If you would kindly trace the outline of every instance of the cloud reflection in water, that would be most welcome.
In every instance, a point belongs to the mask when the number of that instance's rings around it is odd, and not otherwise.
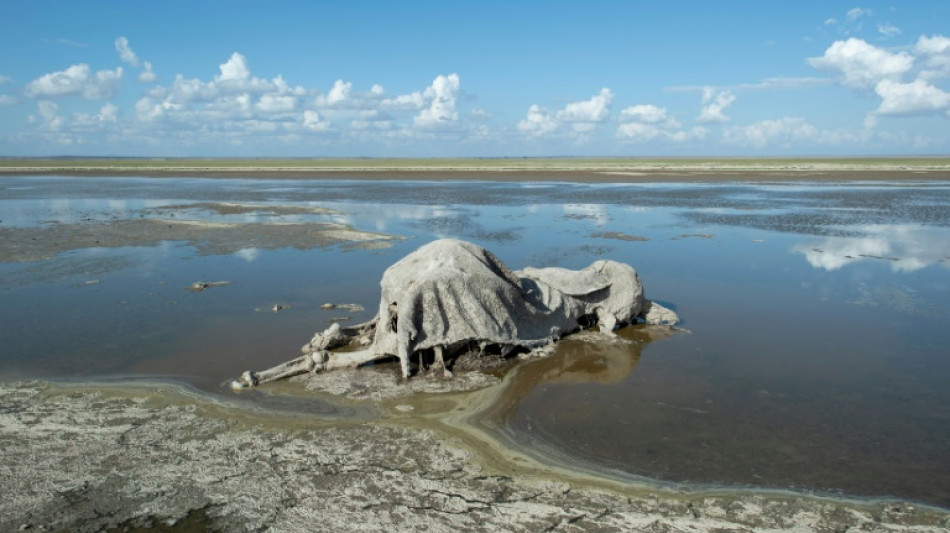
[[[913,272],[938,263],[946,268],[950,267],[950,228],[905,224],[903,225],[877,225],[855,226],[849,229],[865,234],[860,237],[829,237],[819,240],[809,241],[792,247],[791,251],[803,254],[808,262],[815,268],[831,271],[837,270],[846,265],[865,260],[885,260],[891,262],[891,270],[895,272]]]

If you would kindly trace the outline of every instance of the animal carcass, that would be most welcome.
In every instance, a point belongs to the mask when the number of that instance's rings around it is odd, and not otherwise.
[[[387,269],[382,277],[379,310],[374,320],[345,329],[337,324],[318,334],[303,348],[304,356],[262,372],[246,372],[232,386],[242,388],[304,372],[355,366],[396,355],[400,361],[402,376],[410,377],[410,356],[430,350],[448,376],[445,359],[465,351],[478,350],[506,354],[516,350],[533,350],[550,344],[566,334],[595,325],[607,333],[618,326],[642,321],[652,324],[674,324],[679,320],[675,313],[645,298],[641,282],[635,270],[627,264],[606,260],[596,261],[586,268],[576,271],[560,268],[528,268],[513,272],[490,252],[472,243],[446,238],[424,245]],[[334,348],[356,344],[362,348],[355,351],[333,352]]]

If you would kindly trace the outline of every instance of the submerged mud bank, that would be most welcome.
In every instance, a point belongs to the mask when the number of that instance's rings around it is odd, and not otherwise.
[[[0,508],[0,529],[98,531],[114,527],[173,525],[231,531],[341,531],[360,523],[363,530],[507,531],[633,531],[800,530],[943,531],[950,526],[950,512],[903,502],[864,502],[816,498],[785,493],[664,490],[606,482],[537,464],[450,424],[440,422],[474,406],[471,396],[421,395],[380,403],[381,417],[357,420],[249,410],[190,394],[171,386],[122,386],[60,385],[33,382],[0,385],[0,443],[5,459],[0,465],[5,495]]]
[[[115,248],[131,246],[153,246],[165,241],[184,241],[194,246],[200,255],[231,254],[250,248],[269,250],[286,247],[301,249],[335,245],[372,249],[390,247],[394,236],[357,230],[347,225],[335,223],[253,222],[211,222],[199,220],[159,219],[124,219],[71,224],[52,224],[40,227],[0,227],[0,262],[35,262],[49,259],[65,251],[87,248]]]

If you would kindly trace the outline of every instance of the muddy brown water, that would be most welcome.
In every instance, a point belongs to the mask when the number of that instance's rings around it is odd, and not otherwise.
[[[950,269],[950,186],[945,182],[610,184],[214,179],[24,177],[0,178],[0,300],[0,374],[3,378],[77,379],[138,376],[176,379],[226,395],[222,384],[247,369],[266,367],[296,356],[301,345],[335,319],[353,322],[369,319],[376,309],[381,272],[408,252],[433,238],[456,237],[484,245],[514,269],[528,265],[579,268],[608,257],[635,265],[649,296],[679,311],[689,332],[661,338],[635,327],[621,332],[627,342],[564,341],[555,357],[521,366],[502,410],[504,433],[517,443],[573,461],[669,482],[780,488],[864,496],[896,496],[950,506]],[[178,220],[230,224],[227,233],[207,229],[156,236],[128,230],[109,232],[110,221]],[[358,247],[300,231],[308,223],[404,238]],[[230,281],[198,293],[185,290],[196,281]],[[326,302],[361,304],[365,311],[320,308]],[[15,250],[41,251],[38,257],[13,260]],[[275,208],[222,208],[216,201]],[[294,232],[274,232],[272,224],[293,224]],[[246,243],[232,225],[246,225]],[[80,230],[85,239],[69,241]]]

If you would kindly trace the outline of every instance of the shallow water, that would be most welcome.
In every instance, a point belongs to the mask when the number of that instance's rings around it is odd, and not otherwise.
[[[458,237],[486,246],[514,269],[527,265],[580,268],[601,257],[634,264],[644,281],[647,295],[677,310],[691,333],[653,341],[633,331],[629,345],[571,342],[537,374],[546,378],[520,381],[506,421],[514,440],[610,468],[669,481],[789,488],[872,496],[894,495],[950,506],[950,359],[946,354],[950,339],[950,186],[944,183],[622,185],[387,182],[25,177],[0,180],[0,230],[4,239],[50,238],[51,233],[28,233],[62,225],[141,219],[182,219],[253,224],[263,222],[346,223],[357,229],[407,237],[380,250],[338,245],[255,246],[233,250],[186,241],[132,242],[120,247],[70,247],[69,243],[49,243],[56,252],[44,261],[0,263],[0,373],[6,380],[27,377],[70,378],[133,375],[174,377],[213,391],[247,368],[262,368],[294,357],[305,342],[332,319],[369,320],[375,311],[382,270],[410,251],[436,237]],[[185,205],[224,202],[332,209],[326,213],[261,209],[235,213]],[[199,293],[184,290],[195,281],[231,281]],[[364,312],[320,309],[324,302],[360,304]],[[276,313],[270,310],[278,303],[292,308]]]

